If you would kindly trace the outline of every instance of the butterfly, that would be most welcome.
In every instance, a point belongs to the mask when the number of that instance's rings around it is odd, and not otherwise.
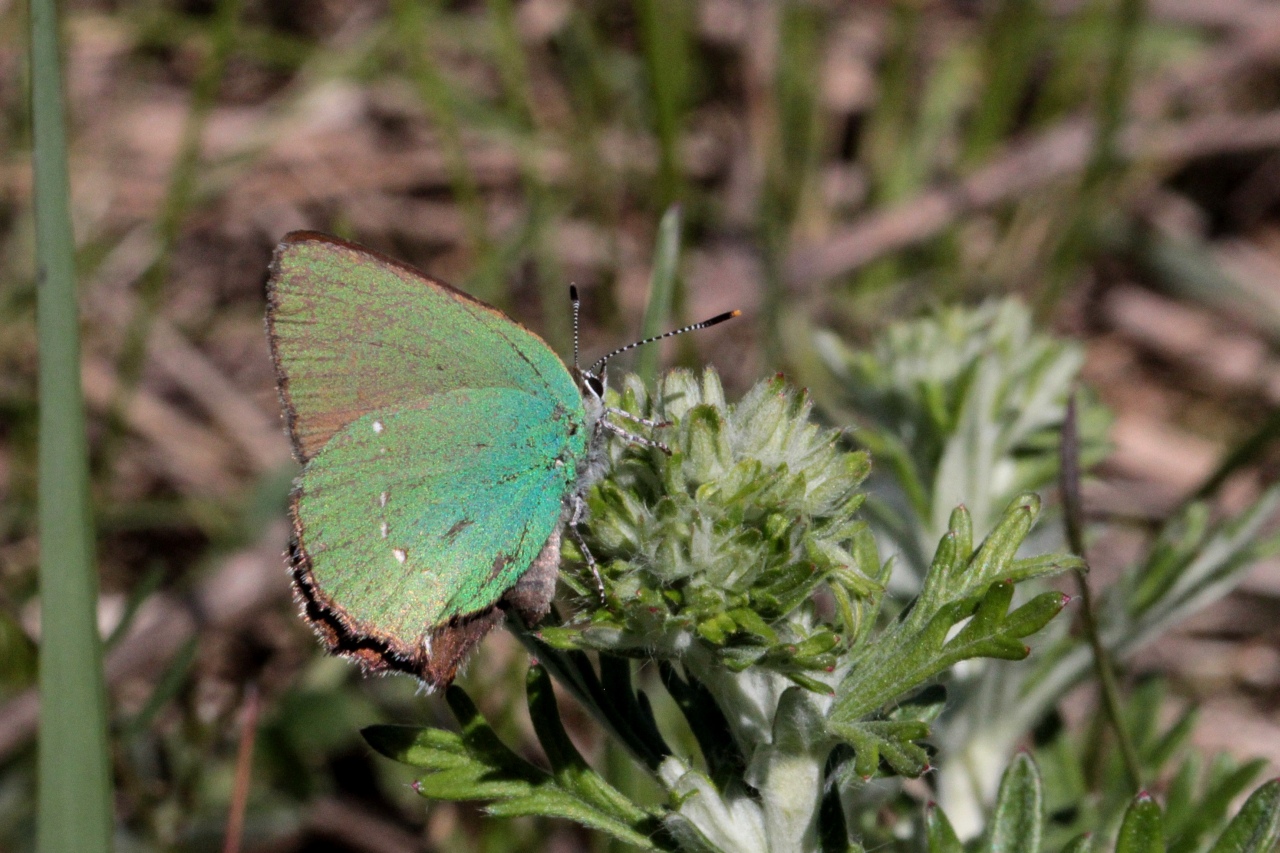
[[[562,537],[567,529],[604,590],[576,526],[585,519],[587,490],[606,470],[605,442],[610,435],[665,450],[661,443],[634,434],[609,419],[620,416],[653,427],[664,426],[605,405],[607,360],[624,351],[672,335],[716,325],[741,313],[734,311],[615,350],[585,370],[578,366],[578,298],[571,287],[574,315],[574,365],[568,368],[542,339],[498,310],[401,262],[335,237],[302,230],[286,235],[273,254],[267,286],[267,331],[294,456],[304,466],[291,494],[290,572],[304,616],[331,652],[354,659],[369,673],[407,672],[434,689],[449,685],[469,651],[512,609],[531,625],[548,614],[558,575]]]

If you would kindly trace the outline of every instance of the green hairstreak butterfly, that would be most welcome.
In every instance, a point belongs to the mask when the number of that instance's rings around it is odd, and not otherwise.
[[[573,535],[584,514],[586,489],[602,474],[606,436],[662,447],[615,424],[609,416],[634,417],[604,405],[607,359],[637,345],[728,320],[736,311],[610,352],[589,370],[577,366],[577,297],[574,291],[575,364],[568,369],[543,340],[498,310],[400,262],[336,238],[312,232],[293,232],[278,245],[269,271],[267,323],[279,390],[295,455],[304,467],[292,494],[291,574],[305,616],[330,651],[355,659],[371,672],[407,671],[434,688],[449,684],[468,651],[512,608],[531,624],[546,616],[554,593],[563,530]]]

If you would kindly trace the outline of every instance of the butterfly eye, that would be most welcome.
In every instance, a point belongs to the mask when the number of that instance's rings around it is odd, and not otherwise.
[[[599,398],[603,398],[604,392],[604,383],[602,378],[587,373],[584,378],[586,384],[595,397]]]

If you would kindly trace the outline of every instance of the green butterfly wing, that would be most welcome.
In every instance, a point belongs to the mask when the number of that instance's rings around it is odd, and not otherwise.
[[[498,618],[494,605],[537,561],[545,546],[556,551],[562,507],[586,448],[585,414],[580,394],[566,368],[542,340],[489,306],[368,250],[320,235],[290,234],[277,250],[269,284],[268,328],[295,451],[305,465],[293,496],[295,583],[306,614],[331,649],[357,658],[374,670],[393,668],[413,672],[435,686],[449,682],[461,658]],[[542,559],[553,570],[558,551]]]
[[[313,232],[294,232],[286,236],[276,250],[268,283],[268,329],[280,391],[297,457],[305,463],[342,428],[369,413],[408,406],[435,393],[466,388],[511,388],[568,403],[581,397],[565,366],[542,340],[498,310],[397,261],[357,245]]]
[[[477,389],[432,394],[423,407],[364,416],[337,434],[307,466],[294,498],[298,545],[310,557],[310,580],[352,634],[380,638],[403,655],[417,652],[440,625],[491,606],[528,568],[560,523],[563,498],[572,484],[579,445],[569,433],[567,413],[557,402],[509,389]]]

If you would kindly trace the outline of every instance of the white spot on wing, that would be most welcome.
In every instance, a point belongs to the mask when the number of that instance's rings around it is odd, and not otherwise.
[[[407,558],[407,553],[404,549],[394,548],[392,552],[397,561],[403,564]]]
[[[373,431],[377,434],[383,433],[384,428],[384,424],[379,420],[375,420],[372,424]]]
[[[380,507],[386,507],[388,500],[388,493],[385,491],[379,495],[379,503]]]
[[[380,530],[382,538],[387,538],[389,531],[389,527],[387,522],[383,521],[380,526]]]
[[[432,653],[432,640],[429,634],[423,637],[422,646],[427,656],[430,657]]]

